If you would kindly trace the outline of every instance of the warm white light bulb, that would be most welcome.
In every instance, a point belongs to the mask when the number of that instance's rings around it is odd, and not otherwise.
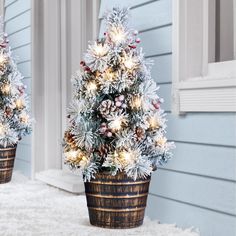
[[[0,65],[5,63],[6,61],[6,57],[2,54],[0,54]]]
[[[142,106],[142,98],[139,96],[137,96],[133,98],[131,106],[134,108],[138,109],[139,108]]]
[[[116,130],[120,130],[121,129],[122,121],[120,118],[115,119],[112,123],[112,128]]]
[[[95,91],[97,88],[97,86],[95,82],[89,82],[87,86],[87,89],[90,91]]]
[[[0,135],[4,135],[5,131],[5,128],[3,124],[1,122],[0,125]]]
[[[24,103],[23,99],[20,98],[16,100],[15,105],[16,103],[16,108],[18,109],[22,109],[24,107]]]
[[[23,113],[22,115],[21,113],[20,120],[21,122],[26,124],[27,122],[28,124],[29,119],[29,115],[25,113]]]
[[[163,148],[163,146],[164,148],[167,142],[167,139],[164,137],[160,137],[156,140],[156,144],[161,147]]]
[[[112,41],[116,44],[118,44],[124,42],[126,37],[125,33],[123,28],[121,28],[113,27],[110,31],[110,37]]]
[[[1,90],[3,94],[9,94],[10,93],[11,87],[9,84],[6,84],[2,86]]]
[[[131,157],[131,154],[128,152],[123,152],[123,158],[127,161],[129,161]]]
[[[72,159],[76,159],[77,155],[78,155],[78,151],[72,150],[71,150],[66,153],[65,154],[67,158]]]
[[[152,129],[157,128],[159,127],[159,123],[157,119],[155,118],[157,117],[150,117],[148,121],[149,123],[150,128],[154,128]]]
[[[109,80],[109,81],[113,80],[114,76],[114,73],[109,70],[106,70],[104,75],[104,79]]]
[[[135,65],[132,59],[133,58],[127,58],[124,62],[124,64],[126,68],[131,70],[134,66]]]
[[[96,44],[94,47],[94,52],[96,55],[97,56],[101,57],[105,55],[107,52],[107,51],[103,45],[101,44]]]

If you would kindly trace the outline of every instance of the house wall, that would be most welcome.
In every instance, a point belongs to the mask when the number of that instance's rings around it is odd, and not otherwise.
[[[4,18],[5,24],[5,31],[9,34],[10,45],[12,49],[12,54],[14,58],[17,63],[18,68],[21,72],[24,77],[23,82],[27,87],[26,91],[31,98],[31,0],[5,0],[4,7],[5,5],[5,14]],[[17,152],[15,164],[15,170],[19,170],[25,174],[25,175],[30,176],[31,168],[31,136],[27,136],[20,142],[17,148]]]
[[[236,235],[236,117],[236,113],[190,113],[181,116],[177,116],[171,113],[171,86],[172,82],[171,75],[172,43],[172,17],[171,0],[158,0],[154,1],[142,0],[101,0],[100,19],[105,11],[115,6],[131,6],[131,25],[140,31],[141,45],[144,49],[146,58],[152,58],[155,64],[152,70],[153,79],[160,85],[159,95],[164,98],[165,102],[163,106],[167,114],[168,124],[167,135],[169,139],[175,141],[177,147],[174,153],[174,158],[165,166],[159,169],[153,174],[151,184],[147,210],[146,213],[149,217],[157,219],[164,223],[175,223],[182,227],[189,227],[194,226],[200,229],[201,236],[221,236],[223,235],[232,236]],[[102,36],[104,31],[103,21],[101,24],[100,36]]]

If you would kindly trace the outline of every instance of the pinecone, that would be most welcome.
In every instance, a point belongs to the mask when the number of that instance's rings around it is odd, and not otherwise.
[[[115,111],[116,111],[117,107],[116,107],[114,102],[108,99],[109,100],[106,100],[102,101],[101,105],[99,106],[99,110],[101,114],[104,118],[108,117],[106,116]]]
[[[144,128],[143,130],[141,127],[137,127],[135,133],[136,133],[136,137],[138,141],[140,141],[144,138],[145,134]]]
[[[99,147],[98,152],[100,157],[105,158],[107,155],[111,150],[111,149],[110,145],[106,144],[103,144]]]
[[[77,148],[76,147],[76,143],[74,139],[72,134],[69,132],[65,132],[64,139],[67,144],[73,149]]]

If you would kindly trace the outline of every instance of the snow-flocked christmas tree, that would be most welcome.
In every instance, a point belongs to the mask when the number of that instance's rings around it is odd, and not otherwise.
[[[16,65],[11,55],[11,51],[8,45],[8,41],[7,34],[2,31],[3,25],[1,23],[0,36],[0,147],[4,147],[16,145],[21,138],[25,135],[31,133],[31,120],[29,115],[28,100],[25,90],[26,86],[22,82],[23,78],[21,74],[18,70]]]
[[[104,17],[106,25],[106,31],[103,38],[91,43],[87,51],[81,64],[82,69],[72,78],[74,88],[73,93],[73,100],[68,112],[69,126],[64,136],[65,144],[64,142],[65,161],[73,169],[82,169],[85,182],[95,177],[96,172],[109,171],[113,176],[119,171],[123,171],[130,177],[134,179],[147,177],[160,165],[167,162],[171,158],[172,154],[170,150],[174,147],[173,143],[167,141],[165,135],[166,121],[164,112],[159,105],[164,101],[157,94],[158,88],[155,82],[151,79],[150,70],[150,61],[145,60],[142,49],[136,47],[140,40],[137,36],[138,32],[128,27],[128,10],[124,9],[114,8],[112,11],[107,13]]]

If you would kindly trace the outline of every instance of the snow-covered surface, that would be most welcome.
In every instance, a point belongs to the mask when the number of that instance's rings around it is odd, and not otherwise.
[[[26,236],[30,235],[35,236],[41,235],[42,236],[95,236],[123,236],[127,235],[144,236],[196,236],[200,235],[189,229],[183,230],[172,225],[166,224],[159,224],[158,221],[151,221],[150,219],[146,218],[143,226],[134,229],[124,230],[114,230],[98,228],[90,225],[89,222],[86,204],[85,196],[81,195],[80,196],[68,193],[47,185],[38,181],[31,181],[19,173],[14,173],[13,179],[11,183],[0,185],[0,236]]]

